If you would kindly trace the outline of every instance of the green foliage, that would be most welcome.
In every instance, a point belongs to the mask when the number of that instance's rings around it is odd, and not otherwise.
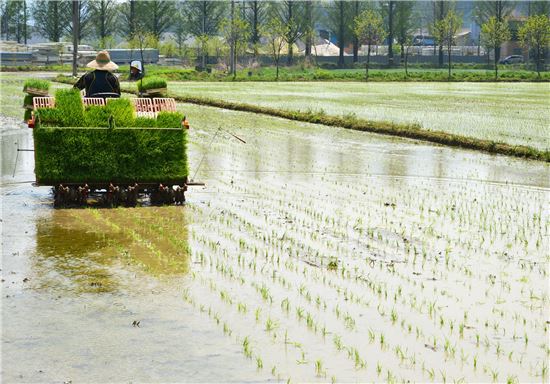
[[[41,125],[46,126],[62,126],[62,117],[59,110],[56,108],[39,108],[36,112],[36,116],[37,120]]]
[[[120,98],[118,99],[113,99],[106,103],[105,109],[109,115],[113,116],[115,126],[122,127],[130,127],[134,126],[134,115],[135,113],[134,108],[130,100],[125,98]]]
[[[444,82],[448,81],[473,82],[494,82],[494,73],[486,69],[492,69],[485,64],[472,65],[454,64],[453,76],[449,80],[447,72],[440,69],[435,69],[425,65],[409,64],[409,77],[404,76],[404,72],[402,68],[382,69],[370,69],[369,74],[369,81],[395,82],[410,81]],[[236,79],[221,72],[209,73],[186,69],[175,69],[167,68],[160,71],[158,75],[173,81],[190,81],[249,82],[259,81],[270,82],[276,81],[276,67],[263,67],[251,71],[250,76],[247,69],[237,71]],[[279,81],[359,81],[364,80],[365,74],[364,63],[359,63],[363,69],[356,68],[350,69],[334,69],[287,67],[280,68]],[[524,70],[522,66],[516,66],[508,65],[500,77],[500,81],[517,82],[550,81],[550,72],[542,72],[539,79],[535,73]],[[62,76],[57,76],[56,81],[73,84],[75,80]],[[127,88],[125,92],[135,93],[135,89]],[[370,68],[374,67],[371,62]],[[456,67],[462,68],[457,71]]]
[[[44,91],[48,91],[50,87],[50,82],[46,80],[33,79],[29,79],[25,81],[23,91],[26,92],[28,88],[38,89]]]
[[[112,117],[115,127],[171,128],[180,128],[183,114],[178,112],[159,112],[157,118],[135,117],[135,111],[130,99],[123,98],[110,100],[105,106],[100,106],[92,105],[82,109],[82,101],[76,102],[73,90],[64,90],[56,94],[56,108],[41,108],[36,112],[42,126],[53,127],[109,127],[109,118]]]
[[[166,80],[160,77],[146,77],[141,81],[137,82],[138,88],[141,92],[142,91],[151,89],[166,88],[167,84]]]
[[[134,121],[134,125],[135,127],[152,128],[157,127],[157,120],[153,118],[143,117],[136,117]]]
[[[503,21],[498,21],[498,19],[492,16],[487,22],[482,25],[481,32],[481,40],[484,46],[488,49],[495,49],[500,47],[504,42],[508,41],[511,37],[510,31],[507,22]]]
[[[56,106],[55,108],[59,113],[59,118],[61,122],[60,126],[70,126],[75,127],[82,126],[84,119],[84,109],[79,89],[70,88],[72,89],[61,89],[56,92],[55,97]]]
[[[35,171],[38,183],[51,184],[74,182],[78,183],[111,182],[122,183],[145,182],[182,183],[187,174],[186,149],[186,129],[149,129],[125,128],[121,129],[95,128],[50,128],[39,126],[33,130],[35,145]]]
[[[168,112],[164,111],[158,113],[156,121],[156,126],[160,128],[171,128],[180,127],[183,116],[180,112]]]
[[[453,45],[454,43],[455,36],[462,23],[462,19],[453,11],[449,11],[444,18],[435,22],[434,27],[433,34],[437,41],[441,44],[449,47]]]
[[[27,121],[31,119],[32,117],[32,110],[28,109],[26,109],[24,113],[24,121]]]
[[[507,21],[500,21],[495,17],[491,17],[487,22],[482,25],[481,32],[481,40],[483,44],[487,49],[491,50],[495,50],[494,58],[495,76],[495,81],[498,76],[498,60],[497,49],[500,48],[503,43],[510,40],[511,36]]]
[[[379,44],[383,40],[386,35],[383,25],[382,17],[376,12],[372,10],[365,10],[354,19],[354,32],[359,42],[367,44],[367,61],[365,67],[366,70],[365,75],[365,80],[368,80],[369,76],[369,66],[371,46]]]
[[[383,19],[378,13],[372,10],[366,10],[354,19],[354,32],[360,42],[370,45],[376,45],[384,39],[386,35],[383,25]]]
[[[544,52],[550,43],[550,18],[546,15],[537,15],[528,18],[524,25],[519,30],[519,38],[523,45],[534,50],[536,54],[537,69],[540,78],[541,63],[544,61]]]
[[[33,100],[34,96],[32,95],[27,95],[24,97],[23,106],[32,106],[33,104]]]
[[[84,115],[85,117],[84,122],[84,126],[89,127],[109,127],[109,118],[110,114],[106,107],[93,105],[86,107]]]
[[[455,42],[455,36],[459,29],[462,24],[462,18],[458,16],[458,14],[451,10],[450,10],[443,19],[439,20],[435,22],[433,32],[434,36],[440,45],[444,45],[447,47],[448,61],[448,74],[449,80],[452,76],[451,69],[451,50],[452,46]]]

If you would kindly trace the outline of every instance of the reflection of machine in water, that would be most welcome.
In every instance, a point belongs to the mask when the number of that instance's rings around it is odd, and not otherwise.
[[[189,256],[187,224],[181,209],[174,207],[156,207],[150,208],[123,210],[53,210],[50,217],[37,221],[37,235],[35,261],[38,285],[44,288],[60,288],[66,291],[83,292],[114,292],[119,290],[120,282],[117,278],[117,269],[136,268],[154,276],[185,274],[189,268]]]

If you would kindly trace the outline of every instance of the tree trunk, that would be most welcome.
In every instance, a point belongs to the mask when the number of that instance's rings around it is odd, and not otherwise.
[[[368,81],[369,73],[370,55],[371,49],[371,45],[369,42],[368,47],[367,57],[366,68],[366,76],[365,80]]]
[[[353,42],[353,63],[357,63],[358,61],[359,42],[358,38],[357,38],[354,33]],[[354,13],[354,17],[357,17],[359,14],[359,1],[356,0],[354,3],[355,7]]]
[[[72,73],[73,77],[77,77],[77,63],[78,47],[79,25],[80,2],[77,0],[72,0],[72,11],[73,47]]]
[[[27,30],[28,16],[27,9],[26,0],[23,0],[23,15],[24,23],[23,27],[24,43],[26,46],[27,42],[28,35]]]
[[[451,47],[453,46],[449,45],[448,48],[448,76],[449,82],[451,79]]]
[[[543,48],[541,49],[540,45],[537,45],[537,73],[539,80],[540,78],[540,69],[541,67],[540,62],[541,62],[544,55],[544,50]]]
[[[405,51],[404,44],[405,43],[401,43],[400,45],[401,49],[401,60],[400,60],[402,64],[404,62],[405,54],[404,49]]]
[[[393,39],[394,35],[393,26],[393,15],[394,1],[389,1],[389,15],[388,24],[389,28],[388,35],[388,67],[392,67],[394,63],[393,46]]]
[[[498,77],[498,62],[496,58],[496,47],[495,49],[495,58],[494,62],[495,76],[495,81],[497,81]]]
[[[59,42],[60,38],[61,38],[60,27],[58,3],[57,1],[52,1],[51,4],[53,8],[54,28],[53,35],[54,35],[52,40],[56,41],[54,42]]]
[[[338,64],[339,68],[343,68],[345,63],[344,62],[344,48],[345,44],[344,37],[344,3],[343,1],[339,1],[339,34],[338,38],[339,42],[339,55]]]
[[[294,43],[293,39],[291,35],[292,31],[289,30],[288,35],[287,41],[288,45],[287,60],[287,65],[291,67],[293,60],[293,43]],[[292,1],[288,1],[288,21],[289,25],[291,25],[293,20],[293,3]]]
[[[231,23],[230,28],[230,34],[231,38],[230,43],[230,72],[233,76],[234,78],[236,74],[235,67],[236,65],[235,60],[235,43],[236,41],[234,27],[234,0],[231,0],[230,23]]]
[[[276,79],[278,82],[279,76],[279,60],[276,60]]]
[[[439,20],[443,20],[445,16],[444,1],[439,1]],[[441,42],[440,41],[439,50],[439,67],[442,68],[443,66],[443,55],[444,57],[443,50],[443,46]]]
[[[129,22],[130,22],[129,30],[130,34],[130,38],[132,38],[134,35],[136,31],[135,20],[135,0],[130,0],[130,18]]]
[[[404,59],[405,69],[405,74],[408,79],[408,49],[409,49],[407,46]]]
[[[22,33],[22,27],[19,19],[20,15],[20,10],[18,6],[16,9],[17,14],[16,21],[16,31],[15,29],[17,43],[21,43]]]
[[[252,2],[253,18],[253,31],[252,35],[253,51],[253,56],[254,60],[256,60],[258,53],[258,48],[257,46],[259,41],[258,24],[258,1],[256,0]]]
[[[310,59],[311,57],[311,50],[313,37],[312,14],[312,5],[311,1],[306,1],[305,5],[306,9],[306,23],[307,33],[305,41],[305,55],[306,59]]]
[[[201,23],[202,21],[201,30],[202,34],[201,51],[201,69],[205,71],[206,65],[206,53],[205,44],[204,40],[206,31],[206,22],[207,14],[206,10],[207,4],[206,0],[202,1],[202,18]]]

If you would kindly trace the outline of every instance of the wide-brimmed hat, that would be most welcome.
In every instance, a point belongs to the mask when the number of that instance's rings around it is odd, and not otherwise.
[[[108,51],[104,50],[97,53],[96,58],[87,64],[87,68],[88,67],[101,70],[112,71],[118,69],[118,65],[111,61]]]
[[[141,61],[139,61],[135,60],[130,63],[130,67],[133,68],[131,67],[135,68],[141,72],[142,70],[142,66]]]

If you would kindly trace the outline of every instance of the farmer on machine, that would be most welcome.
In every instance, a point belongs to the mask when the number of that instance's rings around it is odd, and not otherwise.
[[[87,67],[95,69],[83,75],[76,83],[73,87],[80,89],[80,90],[85,89],[86,92],[85,97],[119,97],[121,92],[118,78],[111,72],[118,68],[118,65],[111,61],[109,53],[106,51],[101,51],[96,54],[96,59],[87,64]]]
[[[133,61],[130,65],[130,71],[129,80],[132,81],[136,81],[142,79],[144,76],[142,68],[142,65],[140,61]]]

